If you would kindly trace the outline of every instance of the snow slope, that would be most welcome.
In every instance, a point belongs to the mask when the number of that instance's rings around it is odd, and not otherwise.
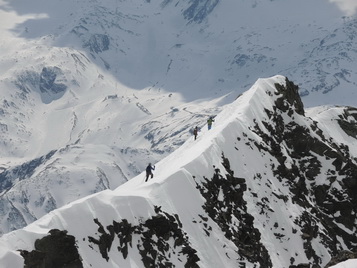
[[[333,268],[351,268],[356,267],[357,263],[357,260],[353,259],[352,260],[348,260],[336,265],[330,267]]]
[[[0,109],[0,166],[3,171],[0,175],[0,234],[23,227],[52,210],[84,196],[106,189],[113,189],[141,172],[148,162],[157,162],[183,144],[190,136],[190,130],[196,125],[203,127],[208,116],[217,114],[240,94],[251,87],[258,77],[269,77],[278,73],[285,75],[298,84],[306,106],[311,107],[323,104],[356,105],[356,16],[352,11],[347,16],[328,1],[293,0],[257,1],[127,1],[45,1],[36,0],[29,2],[1,0],[0,5],[1,34],[0,85],[1,94]]]
[[[155,177],[145,184],[143,172],[114,190],[106,190],[78,200],[53,211],[23,229],[3,235],[0,241],[1,252],[0,263],[3,267],[22,267],[23,261],[17,249],[32,251],[35,240],[43,237],[52,229],[66,230],[75,238],[84,267],[149,267],[154,263],[174,267],[235,267],[244,263],[246,267],[283,268],[293,265],[312,263],[323,266],[340,250],[353,248],[357,244],[355,220],[350,221],[350,216],[356,213],[354,191],[346,186],[349,181],[356,179],[352,172],[357,169],[356,152],[353,148],[357,137],[350,136],[338,122],[348,122],[357,118],[357,109],[348,108],[339,110],[323,108],[321,112],[311,111],[311,118],[306,116],[296,88],[284,76],[277,76],[267,79],[259,79],[251,88],[216,116],[213,130],[202,129],[196,142],[191,137],[175,151],[156,164]],[[330,120],[334,131],[329,131],[323,113],[335,114],[336,120]],[[342,114],[348,111],[350,117],[337,119]],[[320,190],[325,187],[323,200]]]

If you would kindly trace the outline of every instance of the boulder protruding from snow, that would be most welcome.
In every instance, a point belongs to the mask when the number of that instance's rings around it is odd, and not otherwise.
[[[76,244],[75,237],[67,234],[67,231],[61,231],[57,229],[53,229],[49,231],[49,235],[35,241],[35,249],[30,252],[24,250],[20,251],[21,254],[25,260],[25,268],[34,268],[43,267],[60,268],[64,267],[73,268],[83,268],[83,265],[77,249]]]

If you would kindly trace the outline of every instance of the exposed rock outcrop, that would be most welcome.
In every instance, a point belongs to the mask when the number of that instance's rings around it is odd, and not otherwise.
[[[137,225],[131,224],[125,218],[118,222],[113,220],[113,224],[105,227],[96,219],[93,221],[99,226],[98,231],[100,235],[97,239],[89,235],[89,242],[98,246],[103,258],[109,260],[108,254],[111,249],[114,239],[119,239],[120,246],[117,247],[117,250],[122,253],[124,259],[127,258],[130,251],[136,249],[131,249],[136,240],[140,240],[136,246],[139,252],[144,267],[175,267],[170,260],[170,256],[180,254],[185,255],[186,261],[182,260],[184,268],[198,268],[197,262],[199,259],[194,248],[192,248],[188,239],[184,232],[178,215],[171,215],[162,211],[160,207],[155,207],[156,215]],[[174,241],[173,245],[170,240]]]
[[[39,87],[41,92],[44,93],[46,92],[55,94],[62,93],[67,89],[66,80],[64,76],[63,72],[59,67],[53,66],[54,67],[50,66],[48,67],[44,67],[41,72],[40,76],[40,80]]]
[[[261,235],[258,229],[254,227],[254,217],[247,212],[246,202],[243,197],[243,194],[247,189],[244,178],[239,178],[234,176],[234,172],[230,168],[230,163],[228,159],[222,155],[223,165],[226,168],[223,175],[219,169],[215,169],[215,173],[211,179],[206,179],[201,185],[197,183],[197,187],[206,201],[203,207],[207,213],[218,225],[222,230],[227,238],[233,242],[237,246],[238,250],[239,260],[247,260],[251,263],[259,264],[259,266],[268,268],[273,267],[268,252],[260,240]]]
[[[71,235],[68,235],[66,231],[62,231],[55,229],[49,231],[50,235],[44,237],[35,241],[35,249],[30,252],[24,250],[20,251],[25,260],[24,264],[24,268],[45,268],[49,267],[54,268],[84,268],[76,246],[75,237]]]

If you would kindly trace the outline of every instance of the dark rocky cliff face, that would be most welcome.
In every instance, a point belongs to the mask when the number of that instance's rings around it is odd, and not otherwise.
[[[182,255],[182,266],[186,268],[198,268],[197,262],[199,259],[196,254],[196,250],[191,247],[189,240],[184,231],[178,215],[171,215],[162,211],[160,207],[155,207],[156,215],[148,219],[137,225],[132,224],[125,219],[113,221],[113,224],[105,227],[100,223],[98,219],[93,220],[99,227],[98,229],[99,237],[88,236],[88,241],[99,248],[101,254],[104,259],[109,260],[108,254],[112,249],[112,243],[119,241],[119,245],[117,249],[123,256],[125,260],[133,249],[132,246],[135,241],[139,240],[137,247],[142,261],[143,267],[175,267],[170,260],[170,256],[175,255]],[[170,243],[170,240],[174,240],[174,244]]]
[[[72,268],[83,268],[82,262],[80,257],[76,246],[75,237],[71,235],[68,235],[66,231],[62,231],[54,229],[49,232],[50,234],[46,236],[41,239],[36,240],[35,245],[35,249],[30,252],[22,250],[21,253],[25,260],[24,264],[24,268],[45,268],[49,267],[54,268],[61,268],[65,267]]]
[[[357,109],[353,107],[347,107],[344,109],[344,113],[341,115],[340,116],[340,120],[338,120],[338,122],[341,128],[346,134],[356,139],[357,139]],[[352,121],[347,119],[350,117],[354,118],[354,120]]]
[[[233,242],[238,247],[237,258],[240,262],[244,260],[266,268],[273,267],[267,250],[261,242],[261,235],[258,229],[253,226],[254,217],[247,212],[246,202],[242,196],[247,189],[244,178],[239,178],[234,176],[234,172],[230,168],[230,163],[228,159],[223,156],[223,164],[225,168],[224,173],[215,168],[215,174],[209,179],[205,178],[205,181],[201,184],[197,183],[197,187],[206,201],[204,205],[205,210],[209,216],[221,229],[227,238]]]
[[[289,185],[292,200],[307,211],[295,222],[302,228],[305,252],[314,267],[320,267],[321,259],[313,249],[312,240],[317,237],[321,238],[324,244],[332,256],[338,255],[342,245],[339,241],[340,238],[349,249],[353,249],[357,243],[357,237],[351,232],[357,227],[355,222],[356,208],[357,160],[351,157],[348,146],[338,144],[324,136],[323,132],[317,127],[316,122],[311,121],[311,125],[307,128],[300,125],[294,119],[294,114],[304,115],[303,105],[297,94],[297,87],[287,80],[285,88],[276,84],[277,91],[282,97],[277,99],[274,111],[266,111],[270,121],[264,123],[265,129],[261,129],[257,123],[254,130],[265,142],[256,145],[261,151],[266,152],[278,159],[279,165],[271,165],[277,179]],[[340,126],[349,136],[356,137],[356,125],[344,121],[346,114],[354,108],[346,108],[345,116],[341,116]],[[324,184],[318,184],[315,180],[321,175],[322,160],[333,163],[326,175]],[[287,168],[285,163],[287,159],[294,164]],[[318,223],[322,223],[323,229],[317,227]]]

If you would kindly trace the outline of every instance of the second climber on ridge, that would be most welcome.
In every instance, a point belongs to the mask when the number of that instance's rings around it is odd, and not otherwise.
[[[208,130],[210,130],[212,126],[212,124],[214,121],[213,117],[211,115],[207,121]]]

